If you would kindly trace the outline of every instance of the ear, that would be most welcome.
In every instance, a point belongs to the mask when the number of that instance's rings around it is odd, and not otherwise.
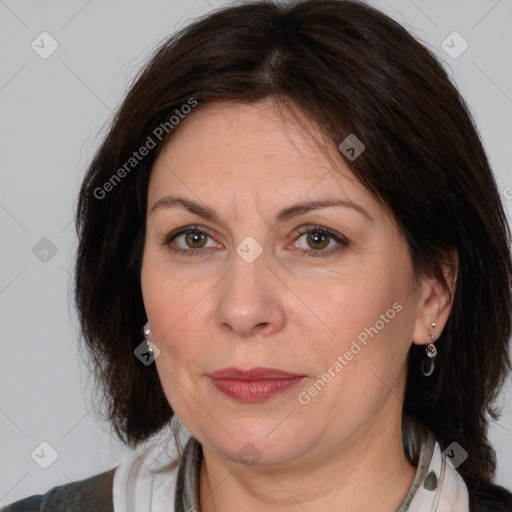
[[[456,248],[452,248],[446,254],[445,262],[443,265],[443,273],[450,290],[445,289],[440,280],[436,277],[425,278],[421,281],[418,296],[417,312],[412,341],[418,345],[425,345],[431,342],[428,331],[434,332],[434,341],[439,338],[448,320],[451,310],[452,304],[450,294],[454,295],[458,271],[458,254]],[[436,326],[432,328],[432,322],[435,322]]]

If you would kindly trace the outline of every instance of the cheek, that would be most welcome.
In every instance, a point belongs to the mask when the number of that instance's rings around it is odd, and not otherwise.
[[[156,365],[166,393],[172,389],[174,394],[177,390],[173,389],[181,385],[189,388],[188,383],[204,372],[204,361],[208,359],[208,352],[211,348],[208,335],[209,328],[204,323],[205,315],[211,315],[211,311],[207,310],[208,304],[207,292],[212,287],[206,287],[197,282],[185,283],[181,282],[174,277],[169,277],[157,271],[146,272],[143,287],[144,302],[151,329],[152,339],[161,352],[156,360]]]
[[[193,314],[194,305],[201,293],[201,285],[189,278],[188,273],[181,269],[173,268],[165,257],[165,252],[161,248],[157,250],[146,249],[141,270],[141,286],[145,310],[149,319],[154,341],[167,342],[167,338],[172,339],[173,333],[189,313]]]
[[[331,292],[316,298],[317,307],[323,312],[322,316],[328,326],[333,339],[338,340],[340,349],[350,344],[352,340],[359,340],[361,345],[374,337],[382,338],[395,329],[403,313],[402,295],[396,291],[395,284],[377,276],[366,279],[362,278],[333,284],[330,288]]]
[[[318,378],[329,381],[328,385],[332,390],[331,399],[344,401],[358,407],[357,402],[364,396],[374,398],[393,386],[407,355],[410,334],[413,328],[408,315],[409,303],[407,297],[399,288],[406,283],[387,277],[377,279],[359,280],[339,285],[336,293],[322,299],[325,322],[332,332],[323,344],[321,359],[316,369]]]

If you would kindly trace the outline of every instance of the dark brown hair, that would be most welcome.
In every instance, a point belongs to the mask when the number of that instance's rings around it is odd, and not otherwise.
[[[443,449],[456,440],[470,455],[458,469],[472,492],[486,493],[495,472],[495,454],[487,438],[488,420],[498,418],[494,402],[511,367],[507,345],[511,328],[511,282],[510,231],[493,175],[467,106],[434,55],[391,18],[362,3],[344,0],[306,0],[286,4],[258,1],[222,8],[196,21],[162,43],[132,84],[87,172],[79,194],[76,217],[79,240],[75,271],[75,299],[85,343],[116,434],[128,445],[135,446],[167,426],[174,415],[165,396],[154,365],[143,365],[132,353],[142,340],[141,328],[146,319],[141,293],[140,274],[145,232],[148,181],[155,157],[180,125],[170,127],[169,118],[192,100],[200,106],[216,99],[252,103],[268,98],[283,106],[297,107],[319,126],[336,147],[351,133],[363,141],[367,149],[355,160],[345,162],[374,198],[391,214],[406,238],[416,277],[435,276],[447,286],[442,271],[448,248],[457,249],[459,264],[451,314],[437,345],[439,353],[434,374],[426,379],[419,369],[425,346],[411,345],[404,413],[433,430]],[[147,144],[149,136],[157,145],[149,154],[126,167],[135,150]],[[505,500],[505,489],[494,486],[491,494]],[[155,137],[155,129],[166,125],[165,136]]]

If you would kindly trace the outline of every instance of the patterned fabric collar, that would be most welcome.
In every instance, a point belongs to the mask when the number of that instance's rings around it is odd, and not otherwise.
[[[440,447],[432,432],[427,430],[426,435],[422,440],[419,454],[417,454],[418,462],[415,476],[407,494],[396,512],[469,512],[469,502],[467,488],[463,480],[451,463],[441,453]],[[185,447],[178,471],[174,504],[175,512],[200,512],[199,501],[199,479],[202,456],[202,448],[200,444],[195,438],[191,437]]]

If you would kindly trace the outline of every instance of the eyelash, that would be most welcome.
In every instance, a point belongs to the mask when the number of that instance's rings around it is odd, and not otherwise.
[[[333,248],[326,250],[302,250],[306,257],[327,257],[349,245],[349,241],[343,236],[326,228],[319,226],[312,227],[298,232],[299,237],[308,234],[320,233],[330,237],[340,244],[341,247]],[[169,234],[162,243],[162,245],[169,246],[172,241],[180,235],[195,232],[203,233],[209,237],[208,233],[197,226],[187,226]],[[182,254],[191,257],[204,255],[207,249],[186,249],[169,247],[175,254]]]

